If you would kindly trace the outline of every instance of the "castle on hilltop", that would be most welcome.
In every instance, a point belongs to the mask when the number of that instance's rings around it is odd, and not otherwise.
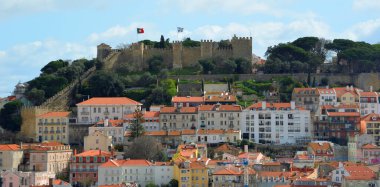
[[[127,65],[132,71],[141,71],[148,68],[148,60],[155,56],[159,56],[162,57],[164,65],[168,68],[177,68],[190,67],[196,65],[200,59],[219,57],[227,59],[230,58],[245,58],[250,61],[252,61],[252,37],[238,37],[234,36],[231,40],[226,40],[229,44],[228,47],[223,47],[218,44],[220,43],[210,40],[200,40],[200,46],[194,47],[185,47],[181,41],[174,41],[170,48],[155,48],[151,46],[145,45],[142,42],[138,43],[134,43],[125,49],[113,49],[108,45],[103,43],[97,46],[97,59],[105,63],[106,69],[116,69],[122,65]]]

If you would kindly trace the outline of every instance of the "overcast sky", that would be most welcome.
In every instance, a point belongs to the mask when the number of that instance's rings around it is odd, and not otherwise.
[[[291,41],[301,36],[316,36],[328,39],[339,38],[345,38],[373,43],[380,43],[380,0],[150,0],[82,0],[0,0],[0,97],[9,95],[18,81],[25,82],[37,76],[44,65],[50,61],[60,59],[92,58],[96,56],[96,45],[102,42],[107,43],[114,47],[122,43],[129,43],[144,39],[158,40],[161,34],[172,41],[187,37],[198,40],[203,39],[211,39],[215,40],[228,39],[235,34],[239,36],[253,36],[253,51],[256,55],[263,56],[268,46],[283,42]],[[141,27],[145,28],[145,34],[136,36],[136,27]],[[184,32],[177,36],[176,30],[177,26],[184,27]]]

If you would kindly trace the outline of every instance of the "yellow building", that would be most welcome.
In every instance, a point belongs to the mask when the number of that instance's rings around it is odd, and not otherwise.
[[[42,142],[43,141],[53,141],[60,142],[66,144],[70,143],[69,142],[69,137],[68,133],[69,129],[68,122],[69,124],[69,118],[70,112],[49,112],[41,115],[37,116],[36,121],[36,141]]]
[[[338,103],[346,104],[347,105],[354,104],[359,102],[358,90],[355,88],[347,86],[348,87],[344,87],[334,88],[335,92],[336,92],[337,98]]]
[[[112,136],[109,136],[105,135],[100,131],[96,131],[84,137],[84,149],[85,151],[94,150],[98,150],[111,151],[112,146]]]
[[[209,182],[208,174],[208,170],[206,166],[206,162],[202,160],[200,161],[195,160],[197,159],[192,159],[192,161],[188,160],[184,161],[178,161],[180,160],[175,161],[174,170],[174,179],[178,180],[178,186],[181,187],[207,187]]]

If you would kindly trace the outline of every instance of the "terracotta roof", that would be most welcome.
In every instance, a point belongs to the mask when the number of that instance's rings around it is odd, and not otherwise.
[[[342,103],[338,105],[333,106],[335,105],[322,105],[322,109],[359,109],[359,105],[358,103],[348,104],[344,104]]]
[[[380,121],[380,114],[370,113],[372,114],[369,114],[365,116],[364,115],[361,119],[361,121],[368,121],[366,122],[372,121],[376,121],[376,122]]]
[[[337,97],[340,97],[346,93],[350,93],[355,96],[357,96],[356,90],[358,89],[354,88],[353,89],[352,91],[351,88],[343,87],[336,87],[338,88],[333,88],[335,91],[337,95]]]
[[[69,185],[69,183],[59,179],[54,179],[53,181],[53,185]]]
[[[198,110],[201,111],[213,111],[215,107],[215,105],[200,105],[199,107],[198,105]]]
[[[359,117],[360,115],[360,113],[358,112],[328,112],[327,114],[328,116],[339,117]]]
[[[163,107],[160,109],[160,113],[196,113],[197,111],[197,107],[183,107],[179,108],[179,109],[178,111],[176,107]]]
[[[202,103],[204,102],[204,98],[202,97],[181,97],[176,96],[172,97],[172,103],[183,102],[190,103],[188,102],[195,103]]]
[[[130,159],[126,160],[110,160],[106,162],[99,166],[102,167],[111,167],[128,166],[149,166],[153,165],[152,163],[146,160],[140,159]]]
[[[373,144],[365,144],[367,145],[363,145],[362,148],[363,149],[380,149],[380,147],[377,146]]]
[[[88,150],[90,151],[86,151],[75,155],[73,156],[80,157],[95,156],[101,156],[110,157],[111,155],[111,153],[106,151],[98,150]]]
[[[266,107],[267,109],[271,108],[275,108],[277,110],[284,110],[288,108],[290,109],[291,107],[291,103],[272,103],[266,102]],[[263,102],[257,102],[259,103],[255,103],[248,107],[246,108],[249,109],[257,109],[262,108],[263,104]],[[298,106],[295,107],[299,110],[303,110],[304,109]]]
[[[313,94],[318,95],[319,94],[317,90],[315,89],[317,88],[294,88],[293,91],[294,93],[299,94],[301,93],[299,92],[305,91],[314,91],[314,93]],[[313,93],[309,92],[308,94],[312,94]]]
[[[39,118],[43,118],[58,117],[68,117],[70,114],[70,112],[48,112],[44,114],[38,116]]]
[[[358,92],[360,97],[376,97],[379,95],[375,92]]]
[[[308,144],[308,148],[309,146],[315,153],[317,150],[326,151],[332,150],[332,148],[330,144],[331,143],[325,142],[311,142]]]
[[[247,158],[247,157],[251,160],[257,159],[257,157],[261,154],[259,153],[248,153],[242,152],[244,153],[240,153],[238,156],[238,158],[241,158],[239,159],[243,158]]]
[[[158,118],[160,113],[159,111],[144,111],[146,112],[141,112],[143,113],[143,117],[144,119],[149,118]],[[125,118],[128,119],[134,119],[135,117],[134,118],[134,113],[129,114],[125,115]]]
[[[121,120],[115,120],[109,119],[108,122],[108,127],[121,127],[123,126],[123,122],[125,121]],[[102,120],[98,122],[94,125],[91,127],[105,127],[104,124],[104,120]]]
[[[242,109],[240,105],[220,105],[219,110],[220,111],[241,111]]]
[[[265,162],[261,165],[266,166],[279,166],[282,164],[279,162]]]
[[[284,177],[286,178],[291,176],[297,173],[293,172],[282,172],[266,171],[262,171],[258,173],[259,176],[264,177]]]
[[[138,102],[133,100],[126,97],[94,97],[90,99],[77,104],[78,105],[142,105],[142,104]]]
[[[230,150],[234,151],[238,151],[241,149],[237,148],[236,148],[232,146],[227,144],[224,144],[220,146],[214,149],[216,150],[213,151],[218,152],[223,152],[232,151]]]
[[[0,151],[16,151],[21,150],[19,145],[15,144],[1,144],[0,147]]]
[[[218,170],[213,173],[213,175],[244,175],[244,170],[240,169],[236,167],[232,167],[230,168],[223,168]],[[249,168],[249,174],[251,175],[256,173],[254,169]]]
[[[148,131],[144,133],[144,135],[157,136],[163,136],[167,135],[166,131]]]
[[[202,169],[206,168],[204,164],[205,163],[202,163],[197,161],[195,162],[191,162],[190,164],[190,168],[193,169]]]
[[[376,176],[375,172],[371,170],[371,169],[366,166],[344,166],[344,168],[349,174],[349,176],[343,176],[348,180],[372,180],[376,178]]]

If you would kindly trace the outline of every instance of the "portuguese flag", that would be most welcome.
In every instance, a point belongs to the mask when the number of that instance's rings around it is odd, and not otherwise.
[[[137,34],[143,34],[144,32],[144,28],[137,28]]]

